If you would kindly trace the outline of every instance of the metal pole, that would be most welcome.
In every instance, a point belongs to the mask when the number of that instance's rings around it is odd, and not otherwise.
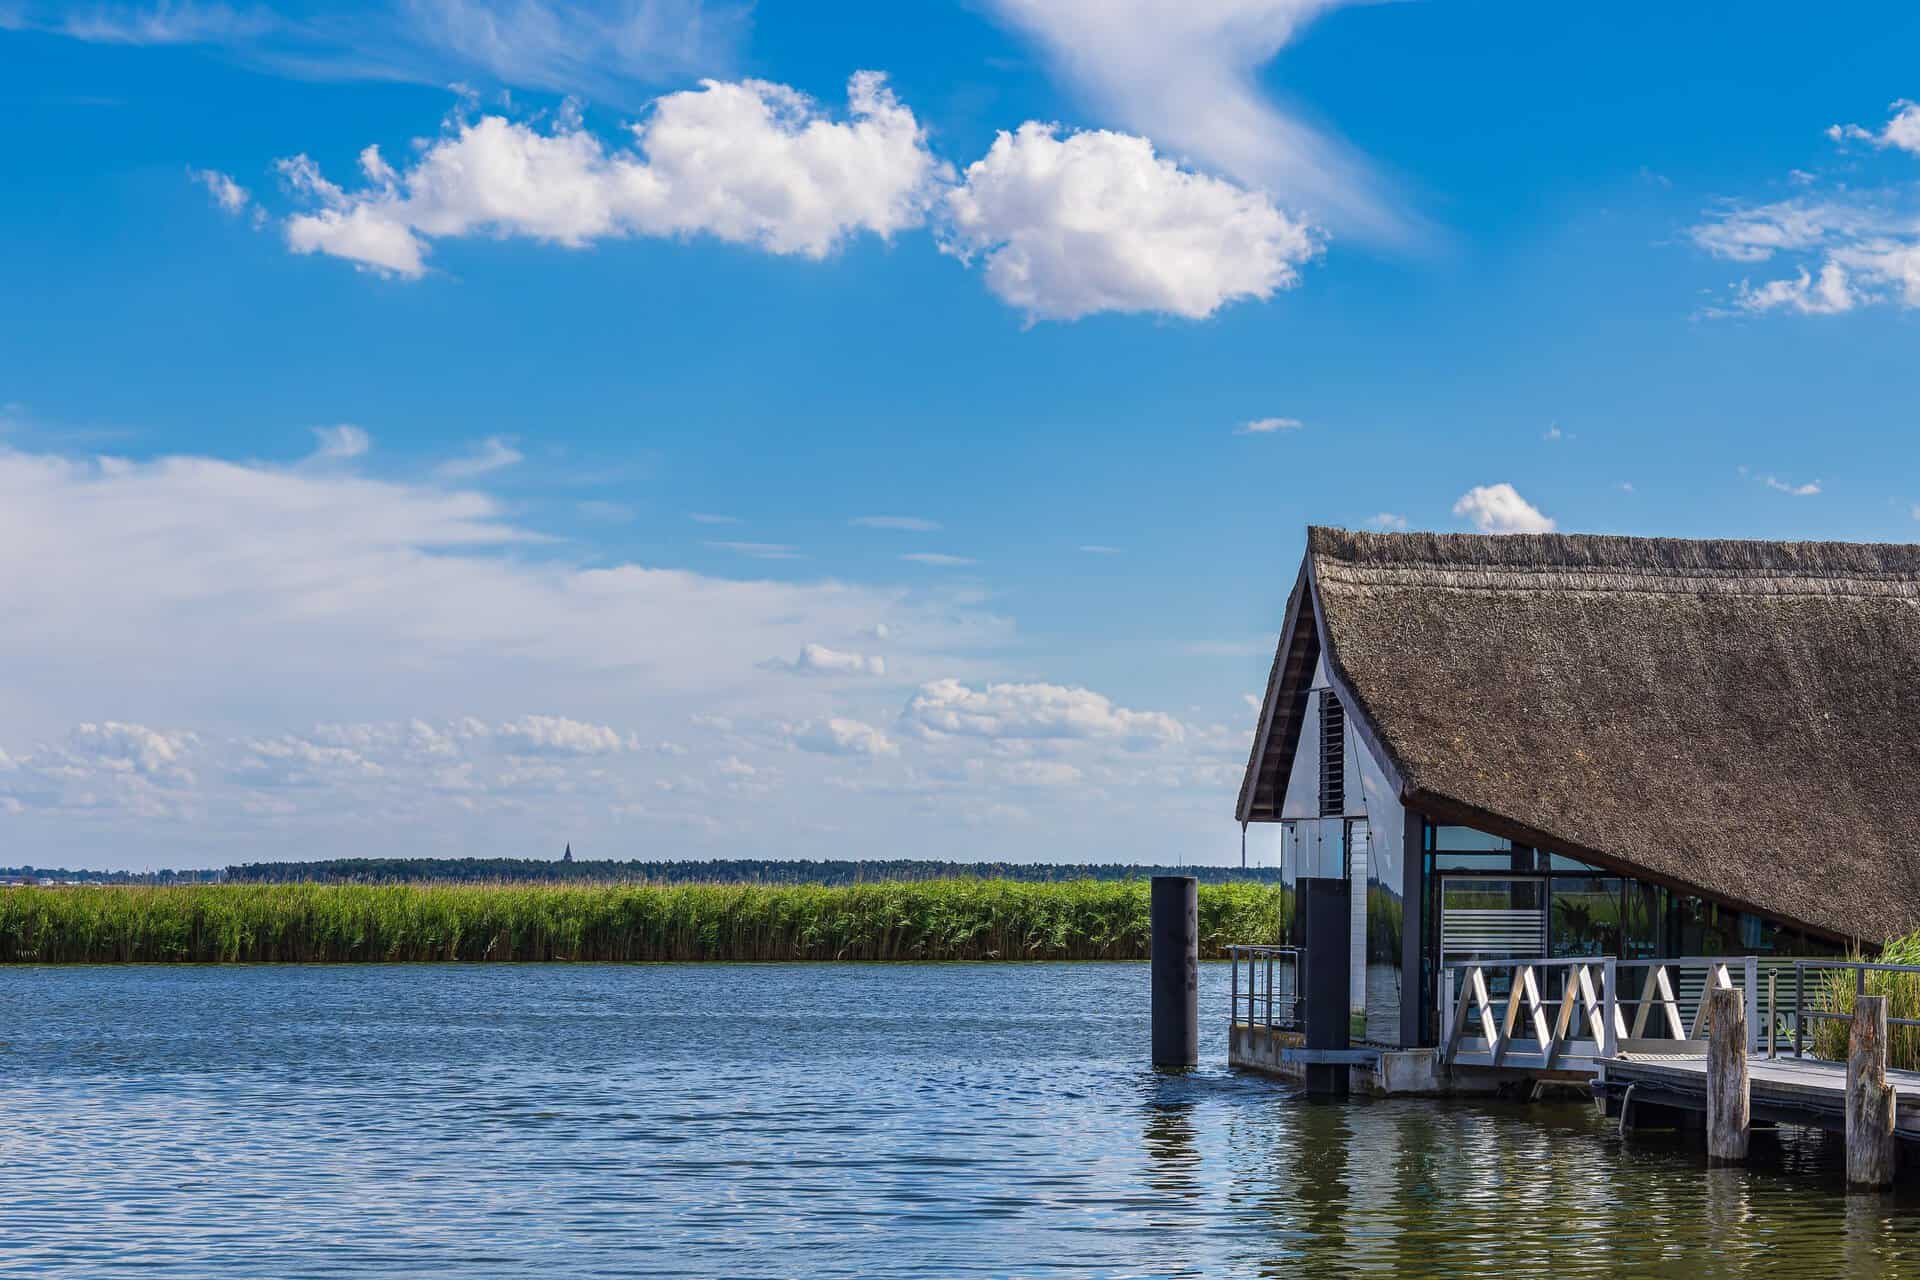
[[[1230,952],[1230,1029],[1238,1021],[1239,1005],[1239,952],[1237,947]],[[1159,1029],[1159,985],[1157,935],[1153,954],[1155,971],[1153,975],[1154,985],[1153,993],[1155,1004],[1155,1024],[1154,1029],[1157,1046]],[[1249,1024],[1252,1020],[1250,995],[1249,1000]],[[1156,1047],[1156,1062],[1158,1052]],[[1249,977],[1251,983],[1251,971]]]
[[[1155,1066],[1188,1067],[1198,1062],[1198,908],[1197,879],[1190,876],[1154,876],[1150,885],[1150,958],[1152,1002],[1152,1060]],[[1235,965],[1235,1004],[1237,1013],[1237,959]]]

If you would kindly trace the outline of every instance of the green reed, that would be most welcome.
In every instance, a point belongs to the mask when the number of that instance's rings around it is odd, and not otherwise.
[[[1148,882],[1087,880],[1047,883],[960,879],[844,886],[427,884],[413,885],[254,884],[153,887],[0,887],[0,962],[138,962],[1016,960],[1145,959],[1149,948]],[[1228,942],[1276,942],[1291,911],[1290,893],[1280,886],[1236,883],[1199,887],[1202,955],[1217,956]]]
[[[1865,994],[1886,996],[1888,1018],[1920,1018],[1920,974],[1868,971],[1864,978]],[[1808,980],[1810,1007],[1850,1015],[1854,1007],[1856,972],[1846,970],[1815,970]],[[1808,1032],[1815,1057],[1845,1062],[1852,1025],[1846,1020],[1823,1018],[1812,1020]],[[1891,1026],[1888,1030],[1888,1066],[1920,1070],[1920,1027]],[[1877,960],[1894,964],[1920,964],[1920,931],[1887,942]],[[1857,961],[1863,957],[1856,953],[1847,958]]]

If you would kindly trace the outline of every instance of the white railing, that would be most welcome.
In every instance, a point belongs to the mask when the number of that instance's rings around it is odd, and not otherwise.
[[[1598,957],[1571,959],[1501,959],[1453,962],[1442,966],[1443,1063],[1453,1065],[1591,1071],[1602,1061],[1624,1052],[1705,1053],[1705,991],[1714,987],[1743,991],[1754,1048],[1761,1044],[1756,956],[1626,960]]]

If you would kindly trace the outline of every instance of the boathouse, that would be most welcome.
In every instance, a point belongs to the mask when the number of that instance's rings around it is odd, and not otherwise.
[[[1835,952],[1920,927],[1920,547],[1589,536],[1368,533],[1314,527],[1289,600],[1236,813],[1260,861],[1279,861],[1285,878],[1346,881],[1352,1040],[1389,1049],[1436,1045],[1442,966],[1501,957],[1758,955],[1760,963]]]

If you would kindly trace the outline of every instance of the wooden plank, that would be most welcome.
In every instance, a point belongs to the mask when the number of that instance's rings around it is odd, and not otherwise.
[[[1510,983],[1510,990],[1502,1024],[1501,1036],[1493,1048],[1493,1061],[1496,1066],[1501,1062],[1513,1037],[1524,989],[1520,976],[1516,974]],[[1523,972],[1530,972],[1530,966],[1523,966]]]
[[[1680,1015],[1678,1002],[1664,965],[1654,966],[1653,973],[1671,1034],[1674,1040],[1688,1040]]]
[[[1454,1004],[1443,1060],[1444,1065],[1452,1065],[1456,1060],[1473,996],[1472,984],[1470,979],[1466,990]],[[1450,994],[1452,971],[1448,971],[1448,989]],[[1469,975],[1477,971],[1469,970]]]
[[[1531,1019],[1535,1033],[1535,1039],[1544,1047],[1549,1039],[1548,1025],[1543,1009],[1544,1003],[1533,966],[1528,966],[1522,971],[1527,1000],[1531,1008]]]
[[[1491,999],[1485,979],[1483,966],[1476,965],[1469,973],[1470,994],[1479,1012],[1485,1038],[1491,1050],[1497,1043],[1499,1038],[1495,1028],[1491,1008]]]

